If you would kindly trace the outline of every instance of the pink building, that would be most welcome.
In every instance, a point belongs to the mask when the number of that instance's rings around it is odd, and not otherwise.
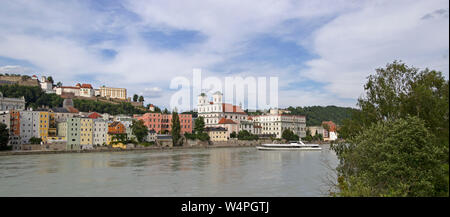
[[[145,113],[144,115],[140,116],[135,115],[134,117],[138,120],[142,120],[149,130],[154,130],[158,133],[162,133],[160,132],[166,131],[170,132],[171,130],[172,114],[150,113]],[[180,120],[181,134],[188,132],[188,133],[192,133],[193,124],[192,121],[192,115],[190,114],[178,114]]]

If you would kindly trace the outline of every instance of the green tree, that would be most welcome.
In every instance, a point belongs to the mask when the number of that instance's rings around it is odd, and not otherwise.
[[[141,97],[140,95],[138,101],[140,102],[144,102],[144,98],[141,94]]]
[[[8,126],[0,122],[0,150],[4,150],[8,149],[8,148],[9,134],[7,127]]]
[[[343,133],[342,137],[347,138],[356,135],[365,128],[378,121],[383,120],[393,120],[410,116],[416,116],[424,120],[427,128],[439,138],[442,142],[448,146],[449,130],[449,106],[448,102],[449,84],[441,74],[443,73],[427,69],[420,71],[417,68],[409,67],[403,63],[395,61],[384,68],[376,69],[376,74],[369,76],[364,88],[366,92],[365,96],[358,99],[358,105],[360,109],[353,112],[351,119],[346,120],[341,128],[340,133]]]
[[[282,139],[284,139],[288,141],[297,141],[299,140],[299,136],[295,134],[290,130],[289,129],[285,129],[282,133]]]
[[[340,188],[344,195],[365,195],[412,196],[425,195],[429,196],[442,195],[448,195],[448,180],[449,172],[448,167],[449,111],[448,99],[449,87],[449,82],[443,77],[441,72],[425,69],[421,71],[397,61],[395,61],[384,68],[376,69],[376,74],[369,76],[364,88],[366,92],[365,96],[358,99],[359,110],[354,111],[351,118],[344,121],[338,132],[340,137],[345,140],[331,147],[336,152],[340,161],[338,169]],[[393,173],[387,165],[378,167],[374,166],[368,167],[357,161],[363,158],[370,158],[372,155],[382,155],[390,160],[395,161],[396,170],[408,170],[410,159],[423,159],[428,164],[417,168],[419,170],[427,170],[429,165],[434,165],[442,176],[433,175],[433,180],[426,180],[416,176],[414,183],[405,177],[401,187],[390,181],[398,181],[394,176],[398,173]],[[370,132],[375,136],[380,136],[379,141],[372,137],[367,137],[378,143],[387,143],[398,144],[406,153],[394,153],[385,145],[374,145],[372,149],[361,147],[370,142],[361,137],[368,136],[368,129],[380,131],[379,129],[386,129],[385,124],[394,127],[401,126],[405,129],[396,129],[404,134],[387,131],[382,133]],[[371,173],[385,174],[385,183],[381,186],[371,186],[370,184],[377,183]],[[432,146],[421,149],[416,148],[416,143],[425,146]],[[430,163],[433,158],[438,164]],[[417,173],[425,173],[428,171],[417,171]],[[415,185],[420,185],[421,190]],[[420,128],[422,125],[425,129]]]
[[[135,94],[133,96],[133,102],[137,102],[138,100],[138,96],[139,95]]]
[[[340,164],[338,168],[340,175],[338,180],[340,189],[339,195],[344,196],[444,196],[448,195],[448,166],[443,165],[440,160],[441,150],[439,150],[433,135],[429,132],[425,126],[425,121],[416,117],[407,117],[406,119],[398,118],[400,119],[385,121],[380,121],[368,128],[363,130],[360,134],[347,140],[345,146],[340,146],[336,151],[340,160]],[[443,172],[447,169],[447,173]]]
[[[56,86],[60,87],[61,86],[63,85],[62,82],[57,82]]]
[[[171,133],[173,141],[173,146],[176,146],[181,145],[179,141],[181,137],[180,130],[181,132],[180,122],[179,117],[177,112],[173,111],[172,114],[172,122]]]
[[[54,82],[53,78],[51,77],[53,76],[49,76],[48,78],[47,76],[47,80],[53,84]]]
[[[133,120],[132,126],[131,126],[133,134],[134,135],[135,135],[139,143],[140,141],[140,143],[144,142],[144,141],[148,134],[148,128],[145,126],[143,121],[141,120],[135,121],[137,120]]]
[[[123,143],[126,143],[128,139],[127,138],[127,134],[125,133],[119,133],[115,134],[112,134],[111,139],[111,141],[112,139],[111,144]]]
[[[255,135],[252,134],[246,130],[241,130],[237,135],[238,140],[257,140],[259,136]]]
[[[204,119],[203,117],[199,117],[195,120],[194,125],[195,125],[194,128],[194,132],[196,133],[200,133],[204,132],[205,124]]]
[[[29,143],[32,144],[39,144],[43,141],[42,140],[41,138],[32,137],[29,139]]]
[[[230,138],[237,138],[237,135],[235,131],[234,131],[230,134]]]
[[[308,106],[304,107],[291,107],[285,108],[289,111],[294,115],[302,115],[306,116],[306,122],[307,126],[320,126],[323,121],[332,121],[338,125],[341,125],[343,120],[351,118],[352,113],[357,109],[347,107],[329,106],[324,107],[322,106]],[[257,114],[259,113],[254,113]]]

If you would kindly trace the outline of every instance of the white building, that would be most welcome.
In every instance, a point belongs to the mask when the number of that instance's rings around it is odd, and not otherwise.
[[[23,96],[20,98],[12,98],[4,97],[2,92],[0,92],[0,111],[13,110],[24,110],[25,108],[25,99]]]
[[[79,96],[86,97],[93,97],[95,94],[94,90],[91,84],[79,84],[79,83],[75,86],[80,88],[80,91]]]
[[[108,122],[102,119],[94,119],[93,122],[93,144],[96,145],[102,145],[107,143],[108,124]]]
[[[290,130],[300,137],[306,137],[306,117],[304,116],[279,113],[277,109],[272,109],[269,114],[259,115],[252,117],[255,122],[258,122],[261,127],[261,134],[274,135],[278,138],[281,138],[282,132],[286,129]]]
[[[197,112],[199,117],[203,117],[205,121],[205,127],[217,127],[220,120],[223,118],[231,120],[239,124],[241,120],[242,121],[247,120],[248,115],[244,111],[240,106],[238,106],[226,103],[223,103],[223,96],[221,92],[217,92],[213,94],[212,101],[209,101],[205,93],[203,93],[198,96]]]
[[[53,83],[48,80],[45,76],[42,76],[39,83],[40,83],[41,89],[46,93],[56,93],[56,92],[53,88]]]
[[[33,137],[40,138],[39,132],[40,116],[40,112],[38,111],[20,111],[20,144],[26,144],[30,141],[28,140]]]
[[[69,94],[73,94],[75,96],[80,96],[80,89],[79,87],[65,86],[58,86],[60,87],[56,87],[56,94],[58,95]]]

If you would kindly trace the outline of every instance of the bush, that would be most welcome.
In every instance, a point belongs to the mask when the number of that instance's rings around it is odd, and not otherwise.
[[[379,122],[366,129],[359,135],[347,140],[345,143],[339,144],[332,147],[338,154],[340,162],[338,169],[340,176],[338,180],[340,189],[339,195],[346,196],[448,196],[448,166],[442,165],[440,161],[440,157],[446,151],[443,149],[439,149],[432,135],[427,129],[424,121],[416,117],[407,117],[409,118],[394,120],[396,121]]]
[[[238,140],[258,140],[258,136],[250,133],[251,132],[245,131],[247,130],[243,130],[239,132],[237,136]]]

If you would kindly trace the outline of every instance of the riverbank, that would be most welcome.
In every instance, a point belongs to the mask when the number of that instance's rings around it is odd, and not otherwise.
[[[42,151],[44,150],[28,151],[4,151],[0,152],[0,156],[23,155],[33,155],[52,154],[56,154],[79,153],[86,153],[109,152],[133,152],[150,151],[167,150],[190,149],[198,149],[219,148],[242,147],[254,147],[258,144],[254,143],[242,144],[231,143],[229,144],[212,145],[198,146],[174,146],[176,147],[160,146],[143,147],[135,148],[121,149],[107,148],[97,149],[75,150],[66,150],[56,151],[50,150]]]

